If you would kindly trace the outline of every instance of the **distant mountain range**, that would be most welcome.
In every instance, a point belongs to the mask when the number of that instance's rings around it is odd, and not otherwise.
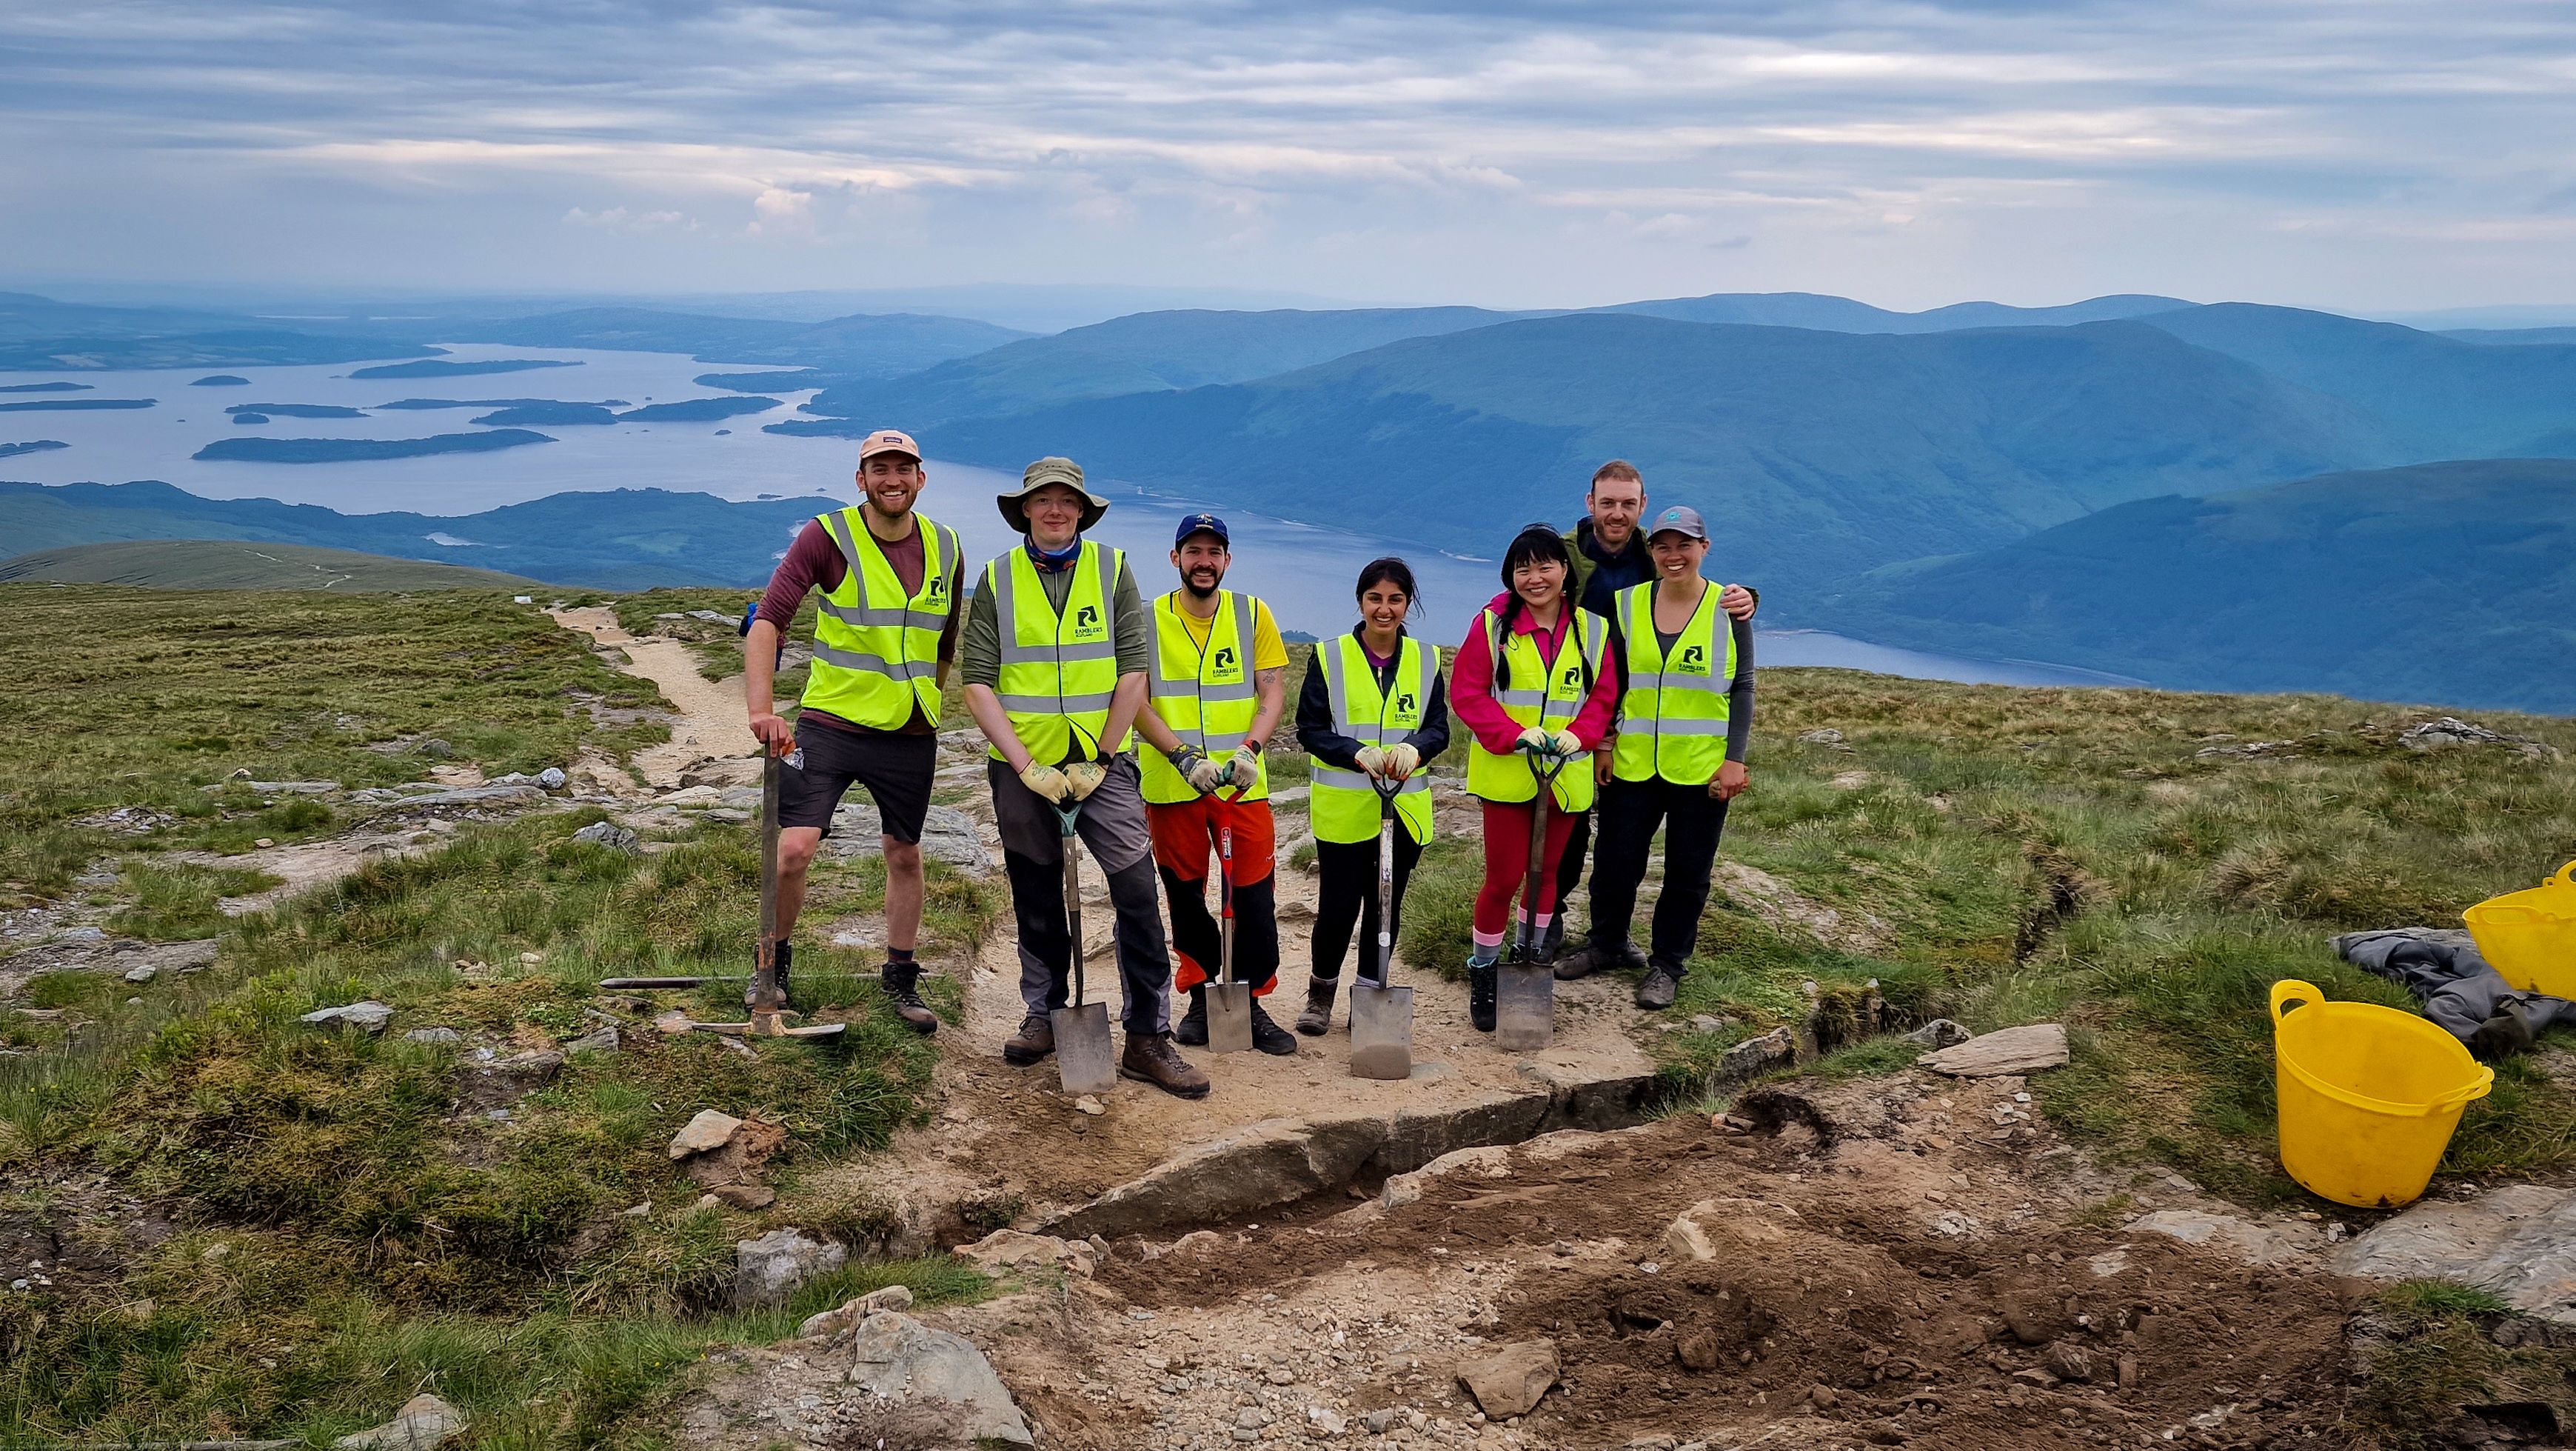
[[[909,312],[811,320],[812,299],[739,317],[633,306],[448,308],[423,317],[257,318],[214,312],[86,307],[0,293],[0,370],[396,358],[395,373],[457,371],[435,344],[471,340],[531,349],[644,347],[742,367],[698,380],[739,395],[624,407],[530,398],[485,400],[472,426],[703,419],[774,409],[783,393],[816,390],[774,433],[854,436],[884,425],[915,431],[935,458],[1014,470],[1038,454],[1070,453],[1096,477],[1175,497],[1344,527],[1464,555],[1488,555],[1524,519],[1570,520],[1593,467],[1616,455],[1642,467],[1653,501],[1695,503],[1709,517],[1725,572],[1764,585],[1770,623],[1835,626],[1872,639],[2084,666],[2171,683],[2244,683],[2527,705],[2562,701],[2521,666],[2567,643],[2551,578],[2526,567],[2576,459],[2576,328],[2471,328],[2454,336],[2298,309],[2125,294],[2043,309],[1977,302],[1904,314],[1833,296],[1789,293],[1658,299],[1589,310],[1512,313],[1463,307],[1143,312],[1036,337],[982,321]],[[261,538],[449,561],[431,534],[482,541],[475,563],[565,583],[747,582],[758,577],[812,501],[755,506],[644,492],[603,510],[549,499],[459,520],[410,515],[341,516],[139,485],[131,498],[0,498],[0,529],[43,523],[67,543],[153,535]],[[2385,660],[2325,622],[2357,608],[2320,539],[2390,572],[2402,564],[2369,550],[2407,539],[2468,604],[2416,611],[2374,644],[2406,647]],[[2230,573],[2226,631],[2149,626],[2128,594],[2190,563]],[[233,438],[209,448],[261,457],[339,457],[501,438],[491,432],[379,443]],[[2467,654],[2410,633],[2419,617],[2485,642]],[[79,394],[17,403],[24,410],[117,403]]]
[[[645,490],[561,494],[465,516],[432,516],[401,512],[347,516],[325,508],[260,499],[212,500],[152,480],[118,485],[79,484],[53,487],[0,482],[0,538],[23,550],[43,551],[105,541],[166,539],[271,541],[470,566],[559,583],[620,590],[684,584],[743,583],[763,579],[795,533],[828,500],[804,499],[732,503],[707,495]]]
[[[2130,502],[1979,553],[1887,566],[1831,591],[1811,607],[1822,623],[1887,643],[1975,655],[2077,662],[2171,686],[2231,690],[2320,690],[2374,698],[2576,713],[2576,460],[2451,462],[2321,477],[2201,498],[2167,496]]]

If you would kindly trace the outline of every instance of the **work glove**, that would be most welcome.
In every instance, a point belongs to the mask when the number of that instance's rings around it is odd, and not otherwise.
[[[1356,754],[1356,762],[1360,770],[1370,776],[1377,777],[1386,773],[1386,753],[1375,745],[1361,747]]]
[[[1083,761],[1067,765],[1061,773],[1068,785],[1073,799],[1080,800],[1087,799],[1100,785],[1105,778],[1107,768],[1099,762]]]
[[[1020,773],[1020,778],[1026,787],[1048,803],[1060,806],[1071,797],[1072,788],[1065,773],[1050,765],[1035,763]]]
[[[1585,747],[1570,730],[1560,728],[1548,731],[1545,751],[1561,760],[1569,760],[1585,751]]]
[[[1400,743],[1384,751],[1384,775],[1398,781],[1407,780],[1420,766],[1420,754],[1418,748],[1406,743]]]
[[[1260,755],[1247,743],[1237,748],[1229,758],[1226,769],[1228,782],[1238,788],[1248,790],[1259,779],[1260,767]]]
[[[1516,749],[1538,754],[1550,751],[1549,731],[1538,727],[1529,727],[1522,731],[1516,741]]]
[[[1224,785],[1226,770],[1225,764],[1214,761],[1194,749],[1191,753],[1192,758],[1184,773],[1191,787],[1203,795],[1213,794]]]

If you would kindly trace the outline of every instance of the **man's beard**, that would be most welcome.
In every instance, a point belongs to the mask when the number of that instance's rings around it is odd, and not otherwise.
[[[871,490],[865,496],[866,502],[873,506],[880,514],[890,518],[902,518],[910,513],[915,498],[908,496],[900,496],[891,504]]]
[[[1194,575],[1184,574],[1182,583],[1194,599],[1203,601],[1214,597],[1221,589],[1223,576],[1220,572],[1212,582],[1202,588]]]

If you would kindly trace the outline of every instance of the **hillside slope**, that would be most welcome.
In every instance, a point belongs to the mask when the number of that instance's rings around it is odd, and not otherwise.
[[[513,588],[537,583],[520,575],[359,552],[275,543],[196,540],[152,540],[79,545],[28,553],[0,561],[0,582],[74,582],[193,589],[331,589],[353,591]]]
[[[2063,326],[2086,322],[2125,319],[2194,306],[2184,300],[2151,295],[2122,294],[2098,297],[2063,306],[2027,308],[1982,301],[1963,302],[1916,313],[1894,312],[1838,296],[1805,293],[1721,294],[1690,298],[1662,299],[1621,304],[1600,310],[1656,316],[1685,321],[1763,325],[1862,333],[1908,334],[2003,326]]]
[[[1015,343],[884,383],[826,388],[808,406],[810,412],[847,419],[854,435],[882,425],[924,430],[956,418],[1016,412],[1077,399],[1188,388],[1269,377],[1401,340],[1484,327],[1522,315],[1466,307],[1311,312],[1290,310],[1252,312],[1189,310],[1144,313]]]
[[[39,551],[116,540],[169,539],[271,541],[454,564],[463,559],[525,577],[594,588],[641,588],[677,584],[747,584],[765,579],[780,552],[816,508],[816,500],[797,499],[734,503],[707,495],[638,490],[557,494],[472,515],[437,516],[403,512],[345,515],[319,507],[260,499],[208,500],[155,480],[116,485],[0,483],[0,537]],[[470,541],[470,545],[442,544],[431,535]]]
[[[2576,475],[2576,460],[2500,460],[2445,463],[2323,477],[2200,499],[2165,497],[2131,502],[1980,553],[1883,568],[1825,599],[1817,608],[1826,622],[1886,642],[2004,657],[2039,658],[2130,674],[2164,686],[2234,690],[2325,689],[2369,699],[2442,702],[2576,713]]]
[[[1255,506],[1469,553],[1490,552],[1520,519],[1567,515],[1600,460],[1626,456],[1644,469],[1653,499],[1698,504],[1721,534],[1727,566],[1753,576],[1826,578],[1931,552],[1983,547],[2131,498],[2178,491],[2208,492],[2403,459],[2359,412],[2138,323],[1877,336],[1590,314],[1524,321],[1399,343],[1256,383],[1096,400],[943,427],[936,449],[965,461],[1012,468],[1041,453],[1068,452],[1096,473],[1193,500]]]

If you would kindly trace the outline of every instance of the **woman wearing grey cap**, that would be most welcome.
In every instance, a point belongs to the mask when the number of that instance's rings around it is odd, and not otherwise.
[[[1701,573],[1710,542],[1700,514],[1684,505],[1656,513],[1648,537],[1654,577],[1615,595],[1610,646],[1623,688],[1613,744],[1594,759],[1599,796],[1599,841],[1591,887],[1590,946],[1559,963],[1558,978],[1580,977],[1598,967],[1639,962],[1628,928],[1652,839],[1660,826],[1666,833],[1665,870],[1636,1004],[1649,1010],[1670,1007],[1693,950],[1729,803],[1749,782],[1745,754],[1753,717],[1753,647],[1750,621],[1729,616],[1717,606],[1721,589]]]

